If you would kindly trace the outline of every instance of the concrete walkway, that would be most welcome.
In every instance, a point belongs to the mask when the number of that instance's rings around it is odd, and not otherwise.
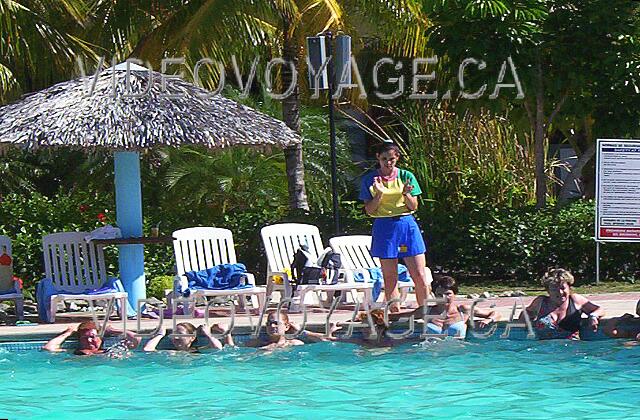
[[[86,312],[57,314],[57,322],[53,324],[35,324],[40,321],[34,316],[26,318],[34,324],[21,326],[9,325],[0,326],[0,342],[26,340],[45,337],[51,337],[63,331],[70,326],[76,327],[80,322],[91,320],[91,316]],[[587,297],[605,309],[607,318],[620,316],[626,313],[635,314],[636,305],[640,298],[640,291],[631,293],[616,293],[589,295]],[[501,315],[503,320],[508,320],[514,304],[521,302],[526,306],[535,298],[528,296],[521,298],[493,298],[477,304],[477,308],[486,308],[495,303],[494,309]],[[327,311],[317,308],[313,308],[308,311],[308,326],[317,330],[324,328]],[[215,311],[211,312],[209,323],[222,323],[229,324],[230,320],[227,309],[217,307]],[[237,314],[234,325],[238,327],[237,332],[245,333],[249,332],[250,321],[247,317]],[[332,322],[337,322],[349,320],[352,312],[347,310],[337,310],[332,317]],[[149,331],[155,329],[160,321],[155,319],[141,319],[141,331]],[[181,318],[175,322],[191,322],[196,326],[205,323],[204,318]],[[291,314],[292,321],[300,325],[303,320],[302,314]],[[127,328],[131,330],[137,330],[137,320],[127,320]],[[408,301],[408,307],[416,306],[414,296],[410,295]],[[173,319],[165,319],[163,323],[169,329],[173,326]],[[122,327],[122,321],[112,321],[113,326],[118,328]],[[459,298],[459,302],[471,304],[472,300]],[[255,312],[252,321],[254,326],[258,319]],[[515,314],[519,314],[519,308]]]

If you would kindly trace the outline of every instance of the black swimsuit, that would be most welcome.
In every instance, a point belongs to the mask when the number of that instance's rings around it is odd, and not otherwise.
[[[576,308],[574,301],[571,296],[565,317],[559,322],[556,321],[551,318],[551,311],[547,311],[546,305],[547,307],[548,298],[545,297],[542,303],[535,323],[538,330],[547,330],[548,333],[556,329],[555,333],[547,334],[555,337],[552,338],[560,338],[559,336],[563,335],[562,332],[568,333],[567,338],[577,338],[577,334],[580,329],[582,315],[583,311]],[[544,337],[548,339],[553,337]]]

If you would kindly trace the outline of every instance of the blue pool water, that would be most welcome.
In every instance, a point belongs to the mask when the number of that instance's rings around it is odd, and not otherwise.
[[[352,344],[320,343],[267,354],[245,348],[197,355],[160,353],[152,354],[136,353],[122,360],[99,357],[76,357],[69,354],[50,354],[38,351],[16,352],[0,350],[0,379],[4,389],[0,403],[0,418],[144,418],[148,419],[227,418],[424,418],[428,417],[487,418],[631,418],[639,415],[640,387],[640,347],[625,347],[621,341],[610,340],[593,342],[492,340],[481,342],[446,341],[427,345],[405,345],[391,349],[365,349]]]

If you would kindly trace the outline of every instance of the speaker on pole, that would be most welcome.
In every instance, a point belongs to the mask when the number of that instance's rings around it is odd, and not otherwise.
[[[328,65],[323,68],[321,67],[327,60],[329,54],[328,49],[327,36],[315,36],[313,37],[307,37],[307,52],[309,60],[309,66],[308,73],[310,89],[313,89],[315,85],[315,78],[320,70],[322,68],[322,71],[318,79],[318,88],[321,90],[329,89],[328,70]]]
[[[335,39],[335,70],[336,84],[351,85],[351,37],[346,35],[338,35]]]

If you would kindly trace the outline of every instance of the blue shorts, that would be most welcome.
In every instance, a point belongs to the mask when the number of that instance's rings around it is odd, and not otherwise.
[[[372,231],[372,240],[371,255],[378,258],[389,259],[408,257],[426,253],[426,247],[419,228],[413,215],[406,215],[405,216],[378,218],[374,219]]]

